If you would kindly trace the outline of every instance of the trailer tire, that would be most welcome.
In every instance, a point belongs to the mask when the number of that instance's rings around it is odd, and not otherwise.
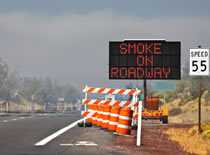
[[[85,127],[92,127],[92,123],[86,122],[85,125]]]
[[[76,125],[78,125],[78,127],[84,127],[84,122],[80,122]]]
[[[86,122],[85,125],[83,121],[81,122],[80,122],[77,124],[79,128],[80,127],[92,127],[92,123]]]
[[[163,116],[162,119],[162,123],[164,124],[168,124],[168,116]]]

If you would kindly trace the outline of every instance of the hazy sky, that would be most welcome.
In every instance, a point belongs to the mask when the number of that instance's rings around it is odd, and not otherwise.
[[[97,86],[105,86],[109,85],[108,74],[108,44],[109,40],[121,40],[125,38],[164,38],[168,40],[176,40],[182,42],[182,62],[184,62],[184,57],[188,56],[188,49],[195,47],[200,44],[204,47],[210,48],[210,0],[175,0],[171,1],[167,0],[149,0],[145,1],[137,0],[112,0],[101,1],[95,0],[89,1],[76,0],[78,1],[65,0],[0,0],[0,55],[11,67],[16,69],[21,75],[44,77],[48,76],[58,80],[58,81],[72,83],[78,85],[87,84]],[[121,81],[113,82],[117,88]]]

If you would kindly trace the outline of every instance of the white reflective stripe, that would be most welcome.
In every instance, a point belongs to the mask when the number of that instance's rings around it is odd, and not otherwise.
[[[130,127],[126,125],[118,124],[118,126],[117,127],[126,129],[130,129]]]
[[[103,115],[109,115],[109,112],[103,112]]]
[[[90,112],[97,112],[95,110],[89,109],[87,110]]]
[[[123,94],[126,95],[131,91],[130,89],[126,89]]]
[[[100,88],[96,88],[90,93],[99,93],[97,92],[101,89]]]
[[[109,124],[112,125],[118,125],[118,122],[115,122],[109,121]]]
[[[119,119],[127,120],[131,120],[131,118],[126,116],[119,116]]]
[[[119,105],[121,107],[123,107],[127,101],[121,101]]]
[[[98,118],[97,121],[102,121],[102,119],[100,118]]]
[[[87,92],[87,91],[89,88],[87,85],[83,90],[83,92]]]
[[[88,109],[88,113],[89,112],[99,113],[97,110]]]
[[[119,115],[118,114],[110,113],[110,116],[113,117],[119,117]]]
[[[115,89],[112,94],[118,94],[121,90],[122,89]]]
[[[89,105],[90,105],[96,102],[98,100],[95,99],[93,99],[89,101],[88,104]]]
[[[108,120],[102,120],[103,123],[108,123],[110,121]]]
[[[101,104],[105,103],[107,100],[101,100],[100,103]]]
[[[116,101],[111,101],[110,104],[111,106],[115,104]]]
[[[103,92],[105,94],[107,94],[110,90],[110,88],[106,88]]]
[[[91,118],[94,114],[94,112],[92,112],[88,113],[89,114],[85,117],[85,121],[87,118]]]

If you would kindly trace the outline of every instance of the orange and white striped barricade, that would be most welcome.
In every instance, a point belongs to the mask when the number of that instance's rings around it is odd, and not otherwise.
[[[103,111],[102,124],[101,126],[103,129],[107,129],[109,124],[109,122],[110,108],[111,108],[110,105],[102,105]]]
[[[83,90],[84,93],[99,94],[109,94],[113,95],[117,94],[124,95],[137,95],[143,92],[141,90],[133,89],[122,89],[106,88],[98,88],[86,86]]]
[[[120,109],[120,107],[118,106],[112,106],[110,111],[110,115],[109,120],[108,130],[112,131],[116,131],[117,126],[118,124],[118,120]]]
[[[129,108],[121,108],[120,111],[119,116],[118,123],[116,131],[118,134],[127,135],[129,135],[131,130],[131,126],[132,114],[132,110]]]
[[[103,109],[101,104],[98,105],[98,109],[97,122],[97,126],[101,127],[102,123],[103,111]]]
[[[92,125],[97,125],[97,121],[98,109],[98,105],[96,104],[91,105],[93,106],[93,110],[95,111],[94,115],[92,117]]]
[[[81,116],[85,117],[86,116],[90,113],[87,111],[81,111]]]
[[[116,108],[116,106],[121,107],[131,107],[137,104],[137,102],[129,101],[122,101],[116,100],[112,101],[108,100],[89,99],[84,99],[83,98],[82,103],[87,105],[87,111],[95,112],[95,113],[91,119],[90,118],[91,123],[95,125],[100,126],[103,124],[102,121],[105,113],[105,115],[109,112],[103,112],[103,107],[104,107],[103,105],[115,106]],[[106,122],[110,120],[106,120],[105,122]]]
[[[85,118],[83,121],[84,121],[84,127],[87,120],[88,123],[89,121],[90,123],[90,119],[95,113],[96,112],[83,111],[81,112],[81,116]],[[82,121],[81,120],[81,122],[82,122]]]

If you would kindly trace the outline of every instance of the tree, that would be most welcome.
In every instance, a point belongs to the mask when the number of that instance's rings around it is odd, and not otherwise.
[[[192,87],[191,88],[191,92],[193,96],[198,97],[200,93],[200,85],[201,87],[201,96],[205,90],[206,90],[210,91],[210,85],[209,81],[210,83],[210,78],[208,77],[198,77],[196,76],[192,78],[191,83]]]
[[[0,57],[0,59],[0,89],[2,87],[8,75],[8,66],[5,62],[4,63]]]

